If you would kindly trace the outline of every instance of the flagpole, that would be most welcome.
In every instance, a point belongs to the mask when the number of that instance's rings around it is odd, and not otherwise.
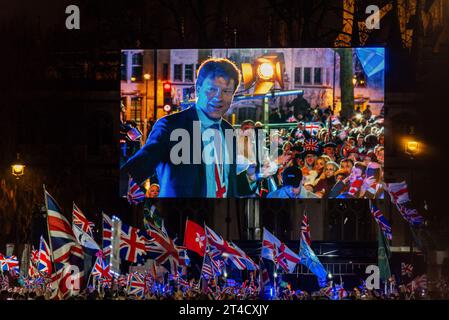
[[[52,272],[53,274],[53,270],[56,270],[54,261],[52,244],[49,226],[49,221],[48,223],[49,218],[48,209],[47,192],[45,186],[45,184],[43,184],[44,193],[44,197],[47,214],[47,218],[46,220],[49,243],[49,246],[51,251],[50,260],[51,258]],[[50,276],[51,278],[51,275]],[[59,287],[59,284],[58,285]]]
[[[186,233],[188,221],[189,220],[187,216],[187,218],[185,224],[184,237],[183,242],[183,246],[186,247]]]

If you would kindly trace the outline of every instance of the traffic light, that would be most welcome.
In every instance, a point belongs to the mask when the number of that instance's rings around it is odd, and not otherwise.
[[[172,84],[169,82],[164,82],[163,85],[163,95],[164,93],[163,102],[164,106],[167,105],[172,105]]]

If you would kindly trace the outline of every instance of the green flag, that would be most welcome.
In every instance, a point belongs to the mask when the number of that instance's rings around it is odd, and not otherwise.
[[[379,227],[380,226],[377,226],[378,234],[378,263],[380,275],[380,279],[386,281],[391,277],[391,272],[389,264],[389,259],[391,255],[390,251],[389,246],[384,236]]]

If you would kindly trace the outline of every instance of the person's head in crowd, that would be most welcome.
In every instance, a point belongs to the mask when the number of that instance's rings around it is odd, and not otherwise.
[[[358,147],[362,147],[364,144],[364,138],[365,138],[363,134],[358,134],[357,137],[357,145]]]
[[[325,154],[332,158],[335,157],[336,150],[337,146],[336,144],[332,142],[329,142],[325,144],[323,150],[324,154]]]
[[[333,161],[330,161],[326,163],[324,171],[325,174],[325,178],[328,179],[334,177],[335,173],[338,169],[338,164]]]
[[[376,158],[378,163],[382,165],[384,164],[384,146],[380,145],[378,145],[374,150]]]
[[[379,129],[377,126],[374,126],[372,127],[371,128],[370,134],[376,135],[376,137]]]
[[[376,136],[372,134],[368,134],[370,135],[365,136],[364,141],[364,146],[368,149],[372,149],[378,144],[378,140]]]
[[[353,182],[359,178],[363,178],[365,174],[366,169],[366,165],[364,163],[360,162],[356,162],[353,167],[351,171],[351,173],[349,177],[349,181],[352,183]]]
[[[350,147],[354,147],[355,146],[357,142],[356,143],[356,138],[352,136],[349,136],[346,141],[347,141],[347,145],[352,146]]]
[[[294,194],[299,194],[301,190],[301,186],[303,178],[302,171],[296,166],[291,166],[286,168],[285,168],[282,173],[282,177],[283,187],[289,186],[292,187],[292,190]]]
[[[263,123],[259,121],[257,121],[254,126],[256,128],[263,128]]]
[[[303,131],[305,130],[305,126],[303,121],[299,121],[297,124],[297,128],[298,128],[302,131]]]
[[[287,141],[287,142],[284,143],[283,148],[284,153],[291,151],[291,150],[293,146],[293,144],[292,143]]]
[[[152,184],[151,184],[147,191],[146,196],[148,198],[157,198],[159,194],[160,190],[160,186],[158,184],[154,183]]]
[[[323,171],[326,164],[329,160],[329,158],[327,157],[321,156],[319,157],[318,157],[315,163],[314,169],[317,173],[319,176]]]
[[[384,135],[383,133],[379,133],[378,136],[378,144],[383,145],[384,145]]]
[[[353,160],[349,158],[345,158],[340,161],[340,171],[341,169],[343,173],[344,172],[348,174],[350,174],[351,171],[354,164],[354,162]]]
[[[304,162],[309,168],[313,168],[317,159],[317,157],[316,153],[312,152],[306,151],[304,157]]]
[[[357,162],[358,160],[359,162],[359,153],[358,155],[357,149],[352,149],[354,150],[350,150],[347,158],[351,160],[352,160],[353,163]]]
[[[244,120],[241,124],[240,129],[243,133],[244,132],[249,129],[254,129],[255,125],[254,121],[250,120]]]
[[[241,75],[238,67],[230,60],[223,58],[212,58],[203,62],[198,69],[197,78],[195,85],[197,99],[196,103],[196,107],[200,109],[211,119],[221,119],[224,114],[229,110],[235,93],[240,84]]]

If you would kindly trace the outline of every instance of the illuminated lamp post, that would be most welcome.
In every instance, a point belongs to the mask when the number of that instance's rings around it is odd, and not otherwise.
[[[420,151],[420,143],[416,140],[414,138],[414,129],[412,126],[410,134],[413,135],[405,141],[405,153],[410,156],[410,160],[413,161]],[[410,262],[413,266],[413,254],[414,256],[413,249],[413,235],[411,235],[410,242]],[[412,166],[410,169],[410,184],[413,185],[413,173],[414,169]]]
[[[17,179],[24,175],[25,169],[25,165],[21,162],[19,153],[17,153],[17,158],[14,164],[11,165],[11,172],[13,176]]]
[[[148,112],[148,83],[151,77],[150,74],[147,73],[143,75],[145,82],[145,110],[143,114],[143,120],[144,118],[143,125],[143,137],[144,137],[143,141],[146,141],[147,134],[147,130]]]

